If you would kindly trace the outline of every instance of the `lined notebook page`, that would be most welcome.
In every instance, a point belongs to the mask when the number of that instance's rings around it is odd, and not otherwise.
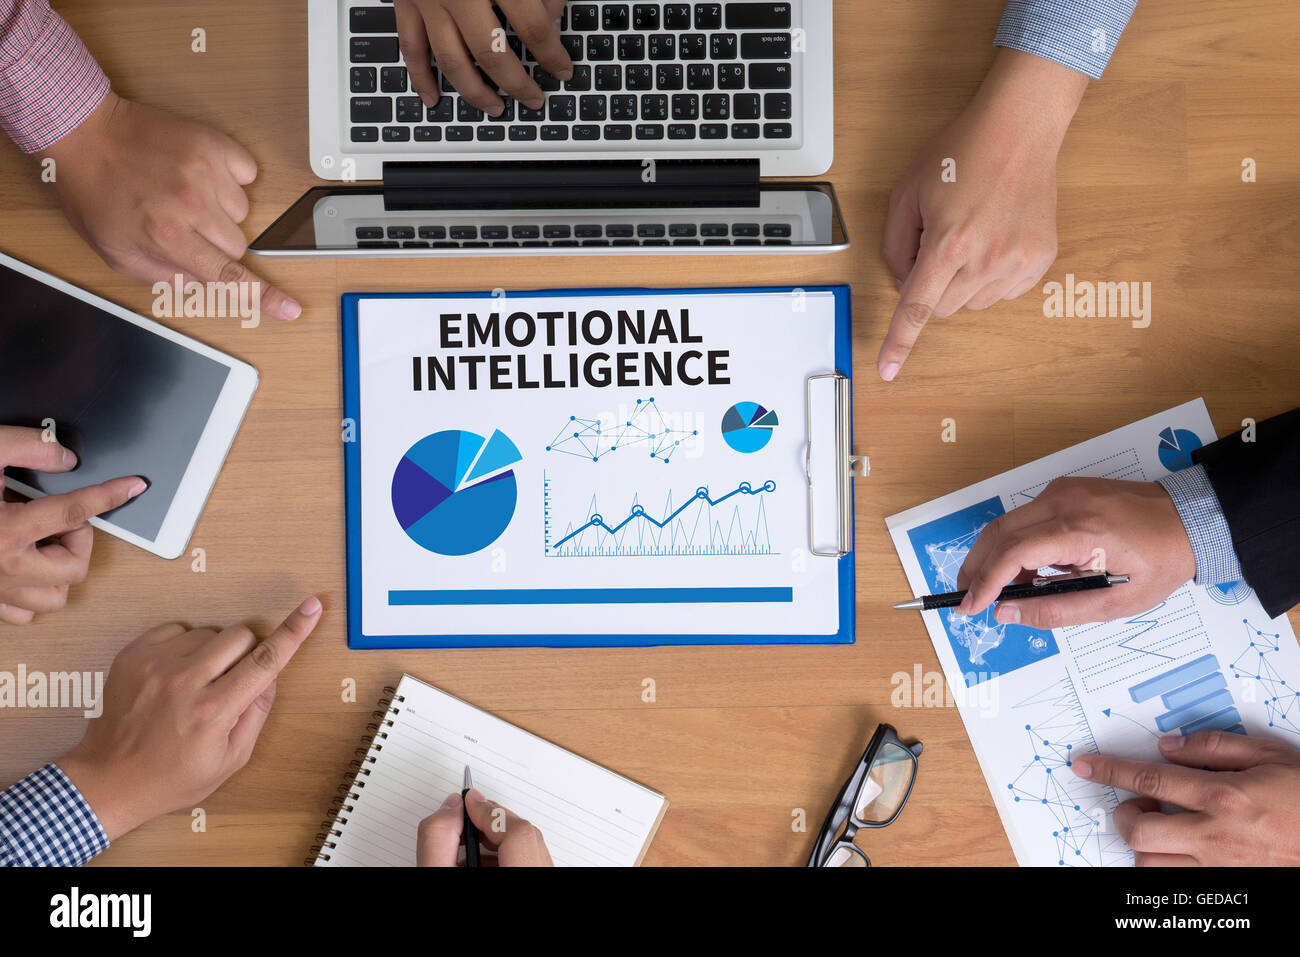
[[[352,811],[342,811],[334,828],[342,832],[316,861],[317,865],[352,866],[415,866],[418,822],[436,810],[449,793],[462,790],[464,766],[470,765],[475,788],[540,829],[556,866],[633,866],[640,861],[668,804],[665,797],[405,674],[398,685],[386,738],[377,739],[383,750],[370,750],[375,762],[364,765],[371,774],[360,776],[365,788],[353,788]]]

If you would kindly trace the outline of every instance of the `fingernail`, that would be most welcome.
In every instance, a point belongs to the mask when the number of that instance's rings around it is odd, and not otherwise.
[[[461,799],[458,793],[452,792],[442,803],[442,809],[451,808],[457,806],[461,803]]]
[[[438,101],[436,98],[431,95],[423,92],[420,96],[425,106],[431,109],[436,108]]]
[[[1021,611],[1015,604],[1010,605],[1000,604],[995,609],[994,614],[995,620],[1004,624],[1019,624],[1021,620]]]
[[[487,111],[490,116],[496,117],[501,115],[504,111],[504,103],[496,106],[492,109]]]
[[[68,469],[71,469],[75,467],[78,461],[76,455],[70,450],[64,448],[62,458],[63,466]]]
[[[467,795],[470,798],[477,802],[482,802],[486,801],[485,796],[476,788],[471,788]]]
[[[954,611],[959,614],[969,616],[972,611],[972,605],[973,603],[968,594],[961,601]]]
[[[1185,738],[1180,735],[1170,735],[1159,738],[1159,749],[1163,752],[1174,752],[1182,749],[1185,744]]]
[[[1092,773],[1091,761],[1087,756],[1082,756],[1074,759],[1071,765],[1071,770],[1078,776],[1084,778],[1090,778]]]
[[[305,615],[311,616],[320,612],[322,605],[318,598],[312,596],[305,600],[300,606],[299,611]]]
[[[533,110],[540,110],[545,102],[544,98],[536,98],[536,99],[525,102],[525,106]]]
[[[892,362],[885,365],[880,374],[883,380],[889,382],[893,381],[896,377],[899,371],[900,367],[899,363]]]
[[[148,486],[146,482],[142,480],[137,480],[132,486],[129,492],[129,498],[135,498],[147,490]]]
[[[556,74],[556,78],[564,82],[571,80],[573,76],[573,69],[568,69]]]
[[[292,299],[287,299],[283,305],[281,311],[282,316],[286,319],[291,320],[298,318],[302,312],[302,307],[298,302]]]

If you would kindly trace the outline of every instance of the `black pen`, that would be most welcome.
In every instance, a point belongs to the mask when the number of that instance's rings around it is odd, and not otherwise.
[[[1010,585],[1002,589],[996,600],[1001,601],[1043,597],[1109,587],[1116,584],[1128,583],[1130,579],[1128,575],[1112,575],[1106,572],[1079,576],[1068,575],[1037,577],[1028,583]],[[968,591],[963,590],[941,594],[924,596],[895,604],[893,608],[903,610],[930,610],[955,607],[961,603]]]
[[[464,771],[463,789],[461,793],[464,819],[463,829],[466,853],[466,867],[480,867],[480,852],[478,832],[469,815],[465,801],[466,796],[473,786],[470,768],[467,764]]]

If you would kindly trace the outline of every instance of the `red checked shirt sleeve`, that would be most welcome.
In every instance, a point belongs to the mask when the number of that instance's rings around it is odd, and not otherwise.
[[[0,0],[0,126],[25,153],[43,150],[77,127],[99,105],[109,90],[110,81],[68,23],[51,8],[48,0]]]

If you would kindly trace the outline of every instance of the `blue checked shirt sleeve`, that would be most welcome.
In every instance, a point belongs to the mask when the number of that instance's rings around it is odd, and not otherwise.
[[[1137,0],[1008,0],[995,40],[995,45],[1012,48],[1046,58],[1096,79],[1100,78],[1118,41],[1135,9]]]
[[[56,764],[50,763],[0,793],[0,866],[78,866],[95,857],[109,846],[109,841],[96,815],[76,787]]]
[[[1240,581],[1244,577],[1234,546],[1230,530],[1216,494],[1202,465],[1198,464],[1175,472],[1158,480],[1171,497],[1190,540],[1196,561],[1196,584],[1210,586]]]

